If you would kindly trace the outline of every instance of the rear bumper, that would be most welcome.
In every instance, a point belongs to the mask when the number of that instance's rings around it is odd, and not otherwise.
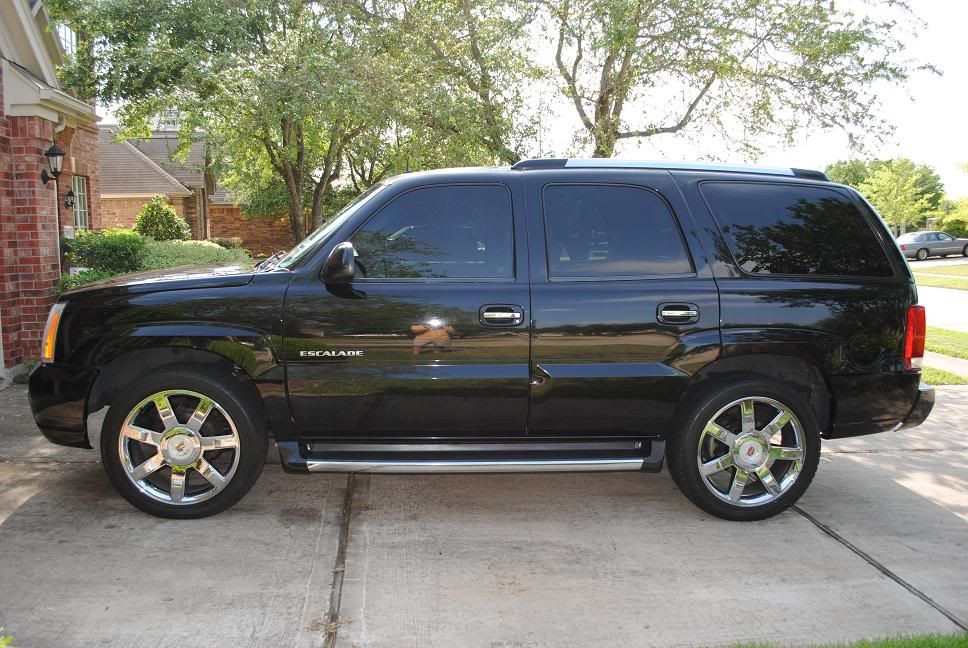
[[[934,388],[927,384],[921,383],[918,390],[918,396],[911,410],[898,429],[906,429],[917,426],[924,422],[928,417],[933,408],[935,401],[935,392]]]
[[[72,447],[91,448],[86,429],[86,405],[88,395],[98,372],[91,368],[49,364],[43,364],[34,369],[30,376],[28,394],[30,406],[36,423],[45,437],[53,443]]]
[[[915,390],[911,388],[914,394],[913,403],[904,413],[903,417],[887,418],[842,424],[836,424],[822,436],[827,439],[846,438],[884,432],[888,432],[915,427],[924,422],[928,417],[934,405],[935,399],[935,389],[929,385],[920,382]],[[909,396],[904,396],[903,401],[909,402]]]

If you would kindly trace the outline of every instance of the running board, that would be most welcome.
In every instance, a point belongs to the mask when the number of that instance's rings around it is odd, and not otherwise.
[[[601,449],[585,448],[578,450],[566,443],[561,444],[562,449],[554,448],[554,443],[543,444],[540,450],[534,449],[536,445],[520,444],[480,444],[468,443],[455,450],[441,452],[440,447],[400,444],[395,452],[386,452],[386,446],[374,445],[372,450],[355,447],[355,451],[335,450],[331,444],[308,444],[296,442],[278,442],[283,468],[292,472],[428,473],[505,473],[635,471],[640,470],[655,472],[661,471],[664,458],[665,442],[661,440],[647,440],[635,443],[635,449],[617,450],[613,448]]]

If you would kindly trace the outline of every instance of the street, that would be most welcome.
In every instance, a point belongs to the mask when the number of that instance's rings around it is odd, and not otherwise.
[[[820,471],[797,509],[761,523],[727,523],[700,512],[677,491],[667,473],[523,475],[324,475],[304,477],[283,474],[274,455],[253,491],[234,508],[214,518],[184,522],[157,519],[138,512],[112,491],[94,452],[55,447],[42,439],[32,424],[22,386],[0,391],[0,622],[21,646],[167,646],[184,642],[214,646],[441,646],[728,645],[740,642],[833,642],[903,633],[958,632],[968,617],[968,448],[963,433],[968,407],[968,387],[941,388],[929,423],[913,430],[826,443]]]

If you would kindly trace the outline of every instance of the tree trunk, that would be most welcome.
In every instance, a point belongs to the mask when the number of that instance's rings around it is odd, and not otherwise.
[[[303,221],[303,214],[301,198],[297,192],[294,196],[293,190],[288,190],[288,211],[292,242],[294,245],[302,241],[306,234]]]

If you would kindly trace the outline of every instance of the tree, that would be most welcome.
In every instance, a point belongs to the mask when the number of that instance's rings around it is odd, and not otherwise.
[[[529,0],[356,0],[356,16],[383,35],[387,43],[396,86],[392,95],[400,100],[383,130],[388,139],[432,139],[443,144],[436,149],[467,150],[472,158],[484,154],[491,160],[511,164],[521,159],[538,127],[537,116],[526,114],[526,97],[531,81],[541,76],[542,71],[533,61],[534,57],[527,31],[536,14],[534,6]]]
[[[913,69],[902,57],[899,18],[858,17],[838,3],[794,0],[543,0],[552,23],[556,67],[564,93],[572,102],[596,157],[613,156],[618,141],[680,132],[692,125],[716,129],[755,153],[751,138],[764,135],[791,137],[805,125],[845,129],[853,140],[862,134],[882,135],[889,127],[876,115],[877,98],[873,88],[878,82],[897,83],[904,81]],[[879,13],[908,13],[903,3],[886,0],[877,4]]]
[[[364,128],[373,111],[380,112],[380,97],[387,95],[388,84],[380,64],[381,50],[368,47],[367,33],[335,4],[322,4],[311,0],[257,1],[253,2],[209,0],[187,3],[170,0],[50,0],[52,14],[68,18],[85,40],[80,49],[95,52],[90,84],[103,103],[121,103],[118,113],[124,136],[145,136],[157,114],[178,114],[180,135],[185,149],[202,129],[220,151],[254,167],[240,171],[240,178],[260,176],[266,168],[279,177],[285,189],[293,241],[300,240],[309,228],[321,224],[323,197],[340,173],[343,150]],[[76,67],[65,72],[74,79],[84,76]],[[303,222],[308,202],[309,223]]]
[[[926,217],[942,208],[945,196],[942,180],[934,168],[926,164],[918,164],[907,158],[898,158],[887,160],[863,160],[857,159],[837,161],[827,166],[826,171],[829,178],[833,181],[860,189],[876,172],[884,167],[892,167],[894,173],[900,176],[911,176],[919,194],[926,202],[927,208],[922,214],[922,218]]]
[[[930,199],[919,182],[922,177],[918,172],[917,166],[909,160],[903,159],[877,165],[871,174],[858,188],[875,207],[889,225],[903,233],[909,225],[915,225],[921,222],[932,209]]]

